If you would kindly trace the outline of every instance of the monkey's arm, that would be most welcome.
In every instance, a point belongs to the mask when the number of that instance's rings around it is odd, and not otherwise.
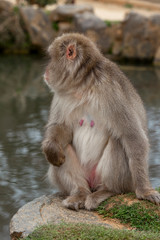
[[[59,166],[63,164],[65,160],[65,150],[69,143],[70,144],[72,140],[72,133],[70,128],[69,128],[64,124],[48,124],[48,126],[47,126],[44,139],[42,143],[42,148],[47,160],[53,165],[55,166]]]

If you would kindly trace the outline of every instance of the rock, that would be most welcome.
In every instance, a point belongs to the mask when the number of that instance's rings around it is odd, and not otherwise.
[[[58,24],[59,34],[65,33],[72,32],[73,32],[74,28],[73,24],[68,22],[61,22]]]
[[[90,12],[86,12],[81,14],[80,13],[75,15],[74,18],[74,23],[76,31],[83,33],[87,31],[88,30],[96,30],[94,31],[104,30],[106,29],[106,25],[104,21],[103,21],[92,13]]]
[[[36,9],[32,7],[27,7],[29,6],[25,7],[21,7],[20,9],[20,12],[22,19],[29,34],[31,42],[34,45],[41,48],[45,48],[49,44],[51,40],[55,38],[55,34],[56,35],[54,31],[47,15],[40,9]]]
[[[93,13],[93,7],[90,5],[85,4],[85,5],[68,4],[66,5],[61,5],[59,6],[54,10],[50,13],[50,17],[51,21],[64,21],[74,19],[72,18],[76,15],[74,14],[80,13],[89,12]]]
[[[160,26],[160,14],[156,14],[152,16],[151,15],[150,20],[152,23],[153,24]]]
[[[24,49],[24,45],[26,41],[25,36],[25,34],[21,25],[19,15],[14,9],[14,6],[10,3],[6,1],[0,1],[0,49],[1,49],[6,52],[21,52],[22,49]],[[18,11],[18,7],[16,10]]]
[[[26,237],[37,227],[49,223],[58,224],[62,222],[65,222],[80,223],[80,222],[92,224],[99,224],[107,227],[111,227],[111,226],[100,220],[100,219],[96,213],[87,211],[85,210],[81,210],[77,212],[72,210],[67,209],[62,206],[62,198],[57,196],[58,195],[50,195],[48,196],[44,196],[40,197],[25,205],[21,208],[18,211],[12,218],[10,224],[10,235],[12,240],[16,239],[16,237],[22,238]]]
[[[127,15],[122,27],[123,29],[122,53],[122,56],[128,58],[134,58],[141,59],[152,60],[155,54],[156,50],[158,46],[158,42],[160,29],[160,25],[157,25],[158,21],[159,18],[157,17],[149,19],[136,13],[131,12],[133,13],[131,13]]]
[[[10,12],[13,10],[13,4],[7,1],[3,0],[1,0],[0,3],[0,15],[3,11]]]
[[[113,39],[112,40],[112,35],[110,29],[106,28],[105,30],[99,30],[98,32],[94,30],[87,30],[85,34],[88,37],[93,41],[104,54],[108,53],[112,47]]]

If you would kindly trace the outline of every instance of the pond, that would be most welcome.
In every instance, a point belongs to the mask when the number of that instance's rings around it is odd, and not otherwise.
[[[0,240],[9,240],[9,223],[11,218],[21,206],[39,196],[51,193],[52,189],[48,187],[45,177],[48,166],[41,151],[41,143],[44,131],[44,127],[47,121],[49,107],[52,96],[48,89],[43,82],[42,77],[44,69],[44,61],[34,56],[0,56]],[[149,135],[151,147],[149,165],[150,179],[154,188],[160,186],[160,69],[149,67],[121,66],[123,70],[130,79],[143,99],[148,116]]]

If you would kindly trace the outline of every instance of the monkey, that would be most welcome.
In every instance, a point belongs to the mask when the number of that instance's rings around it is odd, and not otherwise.
[[[82,34],[76,33],[67,33],[56,38],[51,44],[48,49],[48,54],[50,59],[45,72],[44,79],[47,84],[53,93],[53,99],[51,105],[48,123],[45,130],[44,139],[42,143],[42,149],[49,164],[48,177],[51,183],[66,196],[62,203],[64,207],[75,210],[83,209],[90,210],[97,208],[100,203],[110,197],[120,194],[131,192],[135,192],[137,198],[147,200],[159,205],[160,201],[160,195],[157,191],[153,189],[149,180],[148,167],[148,162],[149,144],[146,113],[141,99],[137,92],[134,88],[130,81],[115,63],[106,58],[92,41]]]

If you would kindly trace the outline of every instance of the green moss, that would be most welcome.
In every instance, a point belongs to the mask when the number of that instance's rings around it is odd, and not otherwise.
[[[124,6],[127,8],[133,8],[133,5],[129,3],[126,3]]]
[[[111,27],[113,25],[121,23],[118,21],[114,21],[106,20],[104,21],[108,27]]]
[[[59,29],[58,23],[56,22],[52,22],[52,28],[56,31],[60,30]]]
[[[98,213],[104,217],[114,218],[115,219],[119,219],[121,223],[129,224],[131,227],[136,229],[140,231],[148,231],[159,232],[160,234],[160,207],[157,206],[147,201],[138,201],[138,203],[134,194],[124,194],[126,195],[122,195],[111,198],[103,202],[97,209]],[[127,203],[131,202],[131,204]]]
[[[106,228],[102,226],[91,225],[85,224],[70,224],[62,223],[64,224],[56,225],[49,225],[43,226],[34,231],[31,235],[24,239],[27,240],[50,240],[54,239],[59,240],[125,240],[123,239],[129,240],[133,240],[131,239],[138,240],[158,240],[159,238],[159,234],[155,233],[149,233],[132,231],[124,230],[118,230]]]
[[[13,10],[15,14],[19,14],[19,7],[15,5],[13,9]]]

